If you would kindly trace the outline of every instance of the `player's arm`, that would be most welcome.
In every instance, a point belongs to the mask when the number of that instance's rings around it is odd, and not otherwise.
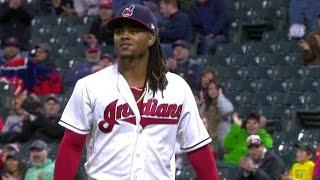
[[[190,163],[195,171],[197,176],[197,179],[202,180],[218,180],[218,173],[215,161],[209,145],[206,145],[202,147],[193,151],[187,153],[188,158]]]
[[[86,137],[88,135],[84,135],[76,133],[67,129],[66,128],[63,138],[61,142],[55,163],[54,176],[54,180],[62,180],[60,179],[69,180],[73,180],[76,174],[78,169],[83,147],[85,143]]]
[[[64,180],[73,180],[76,173],[78,169],[83,147],[87,136],[91,130],[91,126],[93,118],[93,110],[90,95],[91,93],[87,86],[85,79],[82,79],[77,82],[72,94],[64,110],[59,124],[66,128],[62,141],[60,145],[56,161],[54,175],[54,179],[57,180],[63,179]]]
[[[181,151],[187,153],[190,163],[194,169],[197,175],[198,179],[203,180],[218,180],[218,174],[214,159],[209,145],[212,141],[200,117],[197,107],[196,103],[191,90],[189,86],[185,83],[185,90],[186,88],[185,100],[182,109],[180,121],[178,127],[177,135],[177,139],[181,147]]]

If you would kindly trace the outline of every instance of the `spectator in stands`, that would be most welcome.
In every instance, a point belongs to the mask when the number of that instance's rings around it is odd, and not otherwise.
[[[1,80],[9,84],[13,84],[14,94],[18,94],[26,91],[31,93],[36,92],[37,94],[44,95],[52,92],[56,93],[60,93],[61,87],[60,78],[58,72],[54,68],[49,66],[49,61],[43,61],[47,57],[45,47],[41,45],[37,47],[37,51],[36,56],[30,59],[21,56],[19,48],[20,44],[16,38],[12,37],[7,39],[4,44],[5,46],[4,50],[5,56],[5,60],[0,63],[0,74]],[[41,50],[44,53],[40,53]]]
[[[14,89],[14,94],[17,94],[22,92],[26,89],[32,90],[31,86],[33,78],[29,77],[27,69],[28,59],[22,56],[20,52],[20,49],[21,45],[19,41],[16,37],[10,37],[5,40],[4,45],[4,56],[2,60],[0,62],[0,79],[5,82],[9,84],[12,84]]]
[[[115,59],[110,54],[106,53],[104,54],[103,54],[99,63],[99,64],[93,67],[92,70],[93,74],[95,72],[97,72],[105,68],[114,64],[115,63]]]
[[[240,169],[235,179],[237,180],[262,179],[266,180],[269,179],[280,179],[281,175],[284,171],[284,164],[282,160],[275,154],[273,150],[268,150],[265,146],[264,141],[257,135],[250,135],[247,139],[246,143],[249,150],[249,155],[241,159],[240,165]]]
[[[291,26],[289,30],[289,36],[295,38],[299,38],[303,37],[307,29],[311,31],[312,31],[316,30],[320,28],[318,23],[317,20],[317,16],[319,11],[320,5],[320,1],[316,0],[293,0],[290,2],[289,13],[289,22]],[[306,24],[304,23],[307,22]]]
[[[28,169],[24,180],[33,180],[37,179],[48,180],[53,180],[54,162],[48,157],[50,150],[47,144],[47,143],[41,140],[36,140],[34,141],[33,141],[30,147],[30,158],[32,165],[32,167]]]
[[[15,151],[10,151],[6,158],[6,160],[4,166],[4,170],[2,171],[0,171],[0,175],[2,179],[3,180],[20,180],[24,179],[24,176],[26,172],[27,168],[27,166],[22,155],[19,152]]]
[[[300,46],[302,53],[302,57],[304,61],[308,64],[313,65],[320,65],[320,29],[309,33],[306,38],[305,40],[300,40],[299,46]]]
[[[21,45],[19,41],[16,37],[10,37],[6,39],[3,44],[4,53],[4,57],[1,57],[4,59],[1,59],[0,63],[4,63],[4,62],[19,58],[23,57],[22,56],[20,51]]]
[[[31,20],[33,19],[34,15],[34,11],[30,4],[27,0],[11,0],[7,1],[1,1],[0,4],[0,38],[1,42],[3,42],[8,38],[13,36],[17,36],[17,37],[21,43],[21,48],[22,50],[26,50],[30,49],[30,45],[29,41],[31,37]]]
[[[99,64],[101,54],[101,50],[98,44],[96,43],[91,43],[93,44],[88,45],[85,51],[85,54],[87,62],[83,63],[79,63],[72,67],[67,74],[66,81],[66,86],[71,87],[73,87],[77,81],[78,80],[92,73],[92,68],[97,65]]]
[[[50,56],[52,51],[51,46],[47,43],[39,43],[35,48],[35,53],[36,54],[32,55],[31,60],[35,63],[36,69],[38,73],[37,74],[36,81],[31,91],[37,95],[48,95],[52,93],[59,94],[61,94],[60,93],[62,89],[62,81],[59,73],[55,67],[55,65],[53,61]]]
[[[77,14],[80,18],[87,16],[98,15],[99,8],[99,4],[100,0],[74,0],[74,7]]]
[[[113,44],[113,32],[107,29],[106,25],[108,21],[112,18],[113,13],[112,6],[112,1],[110,0],[101,0],[99,4],[99,17],[92,23],[88,34],[84,37],[86,42],[88,43],[92,43],[97,42],[100,44],[114,45]]]
[[[229,130],[231,124],[230,119],[230,115],[234,112],[234,108],[232,103],[225,97],[219,84],[215,83],[214,81],[210,81],[208,88],[205,95],[205,101],[200,111],[201,116],[206,119],[207,124],[207,128],[211,138],[220,140],[222,142],[225,135]]]
[[[53,94],[46,98],[43,106],[38,98],[34,95],[29,95],[26,100],[22,104],[22,108],[28,113],[23,120],[23,124],[21,133],[2,133],[0,137],[0,142],[4,143],[17,142],[23,142],[27,141],[31,139],[42,139],[48,142],[52,142],[59,141],[63,135],[64,130],[65,129],[58,125],[58,120],[59,122],[61,116],[59,112],[60,110],[60,105],[61,101],[60,98]]]
[[[15,151],[19,152],[20,150],[19,146],[17,145],[19,144],[7,144],[3,146],[0,152],[0,171],[3,171],[5,166],[5,164],[7,157],[11,151]]]
[[[197,81],[200,75],[201,70],[200,65],[199,63],[198,63],[190,57],[191,55],[191,47],[190,43],[184,40],[178,40],[173,43],[172,48],[173,46],[173,55],[174,55],[173,59],[169,60],[166,61],[166,65],[168,70],[175,73],[179,75],[185,79],[192,89],[196,89],[197,85]]]
[[[157,0],[153,1],[151,0],[147,1],[149,0],[141,2],[144,3],[142,4],[148,7],[156,18],[157,20],[157,24],[159,29],[162,29],[162,27],[167,27],[169,23],[169,19],[166,18],[161,14],[159,5]]]
[[[296,160],[299,162],[294,163],[290,171],[290,175],[292,179],[313,179],[313,175],[315,164],[312,160],[312,158],[314,153],[314,149],[312,145],[306,141],[301,141],[303,142],[298,142],[296,145],[297,149],[296,156]]]
[[[75,15],[76,13],[73,7],[73,0],[52,0],[52,6],[55,10],[56,15],[67,16]]]
[[[225,4],[224,0],[197,0],[190,8],[189,13],[191,22],[193,27],[193,31],[199,33],[200,37],[200,41],[198,47],[198,54],[214,54],[216,48],[218,44],[225,43],[229,41],[230,18],[229,18],[227,5]]]
[[[219,83],[219,79],[218,74],[214,69],[210,68],[205,68],[201,73],[198,82],[198,87],[201,100],[204,101],[205,92],[206,92],[210,81],[215,81],[213,82]]]
[[[250,113],[247,117],[245,121],[242,121],[239,117],[237,113],[234,113],[232,118],[234,123],[231,126],[230,130],[226,135],[224,139],[223,145],[226,150],[226,155],[225,153],[224,158],[228,163],[236,165],[239,164],[241,158],[248,154],[248,149],[246,144],[246,140],[248,136],[253,135],[259,135],[264,143],[264,147],[270,150],[273,146],[273,142],[272,138],[265,130],[265,129],[260,128],[259,116],[253,113]]]
[[[24,119],[26,114],[25,110],[21,107],[22,102],[26,99],[27,95],[23,93],[17,95],[13,98],[13,102],[12,109],[10,112],[10,114],[6,119],[4,126],[1,132],[3,133],[6,132],[21,132],[23,123],[23,119]]]
[[[160,10],[163,16],[169,20],[168,26],[164,27],[160,27],[159,32],[159,37],[161,41],[162,45],[163,51],[170,51],[171,47],[171,44],[180,39],[190,42],[192,42],[193,35],[191,23],[188,16],[185,13],[178,9],[178,5],[176,0],[160,0]]]

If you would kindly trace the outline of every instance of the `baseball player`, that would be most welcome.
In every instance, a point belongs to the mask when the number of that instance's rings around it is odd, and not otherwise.
[[[83,78],[78,81],[64,111],[59,124],[67,128],[60,146],[55,165],[54,180],[70,180],[74,178],[78,169],[83,145],[86,144],[87,158],[85,169],[89,179],[103,180],[108,179],[113,180],[140,179],[149,180],[158,179],[163,180],[176,178],[171,163],[175,154],[175,141],[179,142],[182,151],[186,153],[199,179],[219,179],[214,159],[208,144],[212,141],[199,116],[196,104],[190,88],[182,78],[166,71],[165,64],[157,34],[157,24],[155,18],[147,7],[136,4],[130,4],[119,10],[115,17],[108,22],[107,27],[114,32],[114,43],[119,58],[119,62],[96,73]]]

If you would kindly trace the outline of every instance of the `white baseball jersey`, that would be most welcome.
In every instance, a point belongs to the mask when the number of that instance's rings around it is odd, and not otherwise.
[[[85,165],[86,172],[90,179],[104,180],[105,179],[119,179],[123,180],[130,179],[158,179],[163,180],[175,178],[174,163],[170,163],[174,157],[176,139],[178,141],[183,152],[190,152],[207,144],[212,141],[199,115],[197,107],[191,90],[187,83],[179,76],[171,73],[167,73],[168,84],[162,95],[160,91],[153,96],[152,91],[147,92],[143,100],[143,109],[140,115],[138,107],[130,88],[123,76],[119,73],[117,64],[81,79],[77,83],[69,101],[66,106],[59,124],[70,130],[80,134],[88,134],[86,143],[87,153],[87,161]]]

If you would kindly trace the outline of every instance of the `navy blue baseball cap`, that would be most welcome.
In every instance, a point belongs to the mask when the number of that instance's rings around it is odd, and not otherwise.
[[[112,31],[116,28],[119,23],[120,22],[126,20],[130,20],[138,23],[144,26],[152,32],[152,33],[157,34],[157,23],[156,19],[148,7],[143,5],[137,4],[130,4],[123,7],[117,12],[116,16],[107,23],[107,28]]]
[[[189,50],[191,50],[191,44],[188,42],[184,40],[179,39],[181,40],[177,40],[173,43],[172,47],[173,49],[177,46],[181,46]]]

